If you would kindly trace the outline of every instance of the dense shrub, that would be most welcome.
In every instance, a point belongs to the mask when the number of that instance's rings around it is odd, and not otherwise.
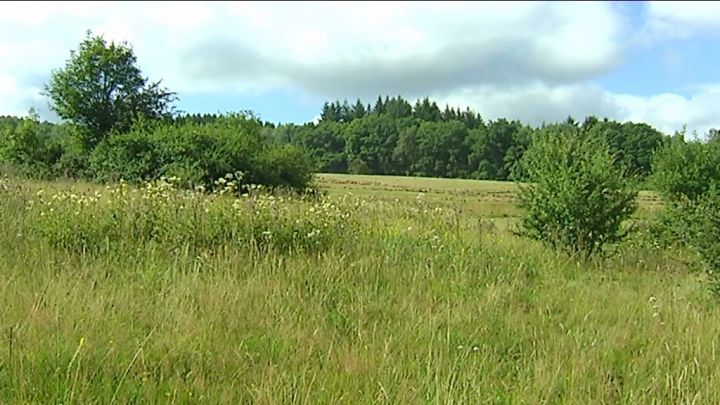
[[[151,180],[163,176],[180,178],[186,186],[202,185],[211,188],[214,180],[230,173],[242,173],[242,182],[266,185],[272,187],[306,188],[311,181],[312,167],[310,160],[301,149],[288,145],[283,146],[272,143],[261,136],[261,124],[251,116],[239,114],[223,117],[209,124],[186,123],[181,124],[153,123],[138,123],[130,132],[112,134],[100,143],[90,156],[90,169],[99,181],[115,181],[122,179],[133,181]]]
[[[697,141],[688,142],[681,136],[676,136],[663,148],[657,151],[653,159],[653,174],[650,181],[656,190],[669,202],[678,201],[682,199],[696,200],[713,186],[720,186],[720,141],[703,142]]]
[[[694,229],[696,230],[695,237],[691,239],[691,243],[708,267],[708,271],[712,278],[715,291],[720,293],[720,189],[713,187],[700,198],[693,208]]]
[[[540,132],[530,148],[523,157],[522,164],[533,183],[520,186],[520,205],[525,211],[521,224],[523,235],[540,240],[573,254],[580,254],[587,257],[601,250],[606,243],[617,241],[623,236],[620,224],[634,212],[636,192],[624,177],[621,169],[617,166],[606,145],[601,141],[585,136],[579,128],[571,125],[548,127]]]
[[[656,236],[664,245],[675,244],[690,248],[698,254],[706,266],[714,292],[720,295],[720,141],[712,139],[708,142],[693,141],[688,143],[680,136],[673,139],[671,143],[657,153],[653,162],[653,170],[652,183],[664,198],[665,209],[656,222]]]
[[[0,160],[13,171],[25,177],[38,178],[53,178],[58,169],[59,160],[63,154],[63,146],[61,142],[61,137],[56,132],[51,130],[56,128],[38,121],[37,116],[32,116],[18,120],[17,125],[5,125],[0,131]]]

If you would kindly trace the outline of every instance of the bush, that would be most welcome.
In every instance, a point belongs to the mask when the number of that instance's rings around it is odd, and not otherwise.
[[[351,174],[370,174],[371,170],[366,162],[359,158],[354,158],[356,159],[351,160],[348,166],[348,172]]]
[[[308,186],[312,179],[313,167],[312,160],[306,151],[294,145],[287,144],[280,146],[276,146],[269,148],[263,157],[263,163],[264,167],[261,173],[265,176],[258,178],[260,184],[268,184],[286,188],[304,188]]]
[[[713,187],[700,198],[690,211],[692,215],[692,222],[694,225],[694,237],[690,238],[690,244],[698,253],[707,266],[707,268],[713,282],[713,288],[715,292],[720,293],[720,189]]]
[[[695,201],[712,187],[720,185],[720,141],[714,141],[703,143],[698,141],[686,142],[681,135],[675,137],[663,148],[657,151],[653,158],[652,173],[650,182],[657,191],[665,198],[666,202],[674,202],[684,199]]]
[[[533,143],[522,159],[521,164],[533,183],[520,186],[519,198],[521,207],[525,212],[521,222],[523,235],[546,242],[555,247],[573,254],[581,254],[586,258],[602,250],[606,243],[619,241],[624,235],[621,229],[622,222],[632,214],[636,206],[635,199],[637,193],[624,177],[623,170],[617,166],[606,145],[601,141],[587,137],[573,124],[546,128],[538,134]]]
[[[130,132],[110,135],[97,146],[90,156],[90,169],[99,181],[116,181],[120,179],[136,182],[157,179],[163,176],[181,178],[185,186],[191,187],[202,185],[211,189],[215,180],[229,173],[242,173],[242,183],[247,184],[260,184],[272,187],[288,187],[300,190],[309,186],[312,175],[312,161],[303,151],[294,146],[274,144],[262,137],[260,123],[251,116],[233,115],[220,118],[208,124],[188,123],[181,124],[155,123],[138,123]]]
[[[149,135],[143,131],[135,130],[125,134],[114,134],[102,140],[90,155],[88,164],[91,172],[98,181],[116,181],[122,179],[133,181],[137,181],[157,176],[162,164],[159,160],[156,146]]]
[[[22,176],[39,179],[47,179],[55,177],[59,161],[63,154],[63,146],[60,141],[61,136],[54,131],[50,131],[50,124],[39,122],[37,115],[32,111],[30,117],[19,119],[16,126],[6,126],[0,130],[0,160],[13,172]]]
[[[656,236],[664,245],[675,244],[688,248],[697,253],[705,265],[710,278],[712,291],[720,296],[720,239],[720,143],[716,138],[705,143],[698,141],[687,142],[679,135],[668,145],[657,153],[653,161],[653,170],[652,183],[663,197],[665,204],[665,209],[658,219],[656,227]]]

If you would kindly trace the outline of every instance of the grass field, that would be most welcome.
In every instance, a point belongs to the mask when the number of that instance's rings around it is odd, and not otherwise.
[[[504,227],[519,213],[513,205],[513,183],[365,176],[318,175],[317,183],[329,194],[318,201],[286,195],[241,197],[182,193],[160,183],[139,190],[123,186],[104,187],[70,183],[31,183],[4,179],[0,184],[0,345],[0,403],[609,403],[720,403],[718,352],[720,344],[720,304],[710,294],[692,255],[659,249],[644,234],[634,234],[608,257],[583,263],[552,251],[541,244],[514,236]],[[660,206],[652,192],[640,195],[640,215],[651,216]]]
[[[347,193],[389,201],[399,200],[410,201],[416,198],[419,194],[435,204],[466,211],[485,218],[501,218],[516,217],[521,213],[513,203],[518,184],[510,182],[410,177],[388,176],[331,174],[317,174],[316,183],[331,195],[343,195]],[[654,192],[640,191],[638,198],[639,207],[636,216],[648,217],[662,209],[661,199]]]

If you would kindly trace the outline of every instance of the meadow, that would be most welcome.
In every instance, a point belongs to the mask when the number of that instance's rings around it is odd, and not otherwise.
[[[556,252],[538,242],[516,236],[512,230],[519,212],[514,203],[515,184],[502,182],[320,174],[315,182],[326,195],[312,197],[254,189],[239,197],[231,180],[220,180],[218,193],[181,191],[173,186],[173,178],[136,187],[120,183],[106,187],[74,182],[42,183],[3,178],[0,185],[0,359],[0,403],[525,403],[720,403],[718,353],[720,330],[720,303],[709,291],[696,258],[683,250],[660,248],[641,226],[606,256],[584,261]],[[634,220],[641,224],[663,208],[655,194],[643,191]]]

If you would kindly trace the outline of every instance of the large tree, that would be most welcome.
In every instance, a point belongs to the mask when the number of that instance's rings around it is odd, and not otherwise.
[[[172,102],[176,100],[175,94],[160,86],[160,82],[150,82],[143,77],[132,48],[125,42],[118,44],[114,42],[109,43],[101,36],[95,36],[89,31],[77,50],[71,52],[64,68],[53,71],[49,82],[45,88],[45,94],[50,97],[52,109],[62,118],[70,121],[85,129],[85,147],[92,148],[112,130],[125,131],[140,117],[153,119],[170,117],[172,113]]]

